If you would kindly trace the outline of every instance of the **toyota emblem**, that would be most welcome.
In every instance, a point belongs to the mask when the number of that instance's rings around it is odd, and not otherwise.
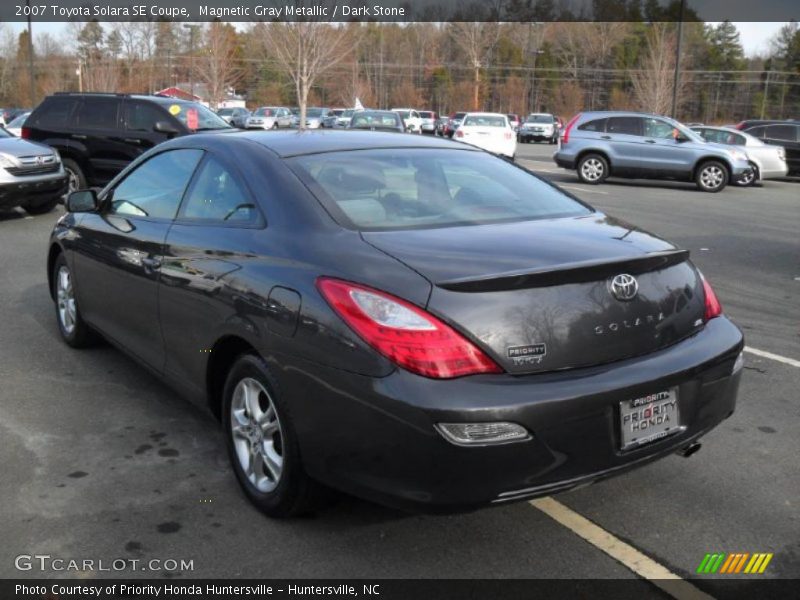
[[[638,281],[632,275],[626,274],[618,274],[610,281],[610,290],[612,294],[617,300],[624,301],[629,301],[636,297],[638,290]]]

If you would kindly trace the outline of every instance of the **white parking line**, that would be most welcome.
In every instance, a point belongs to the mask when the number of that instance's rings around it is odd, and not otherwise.
[[[791,366],[800,368],[800,361],[751,347],[745,346],[743,351],[762,357],[777,361]]]
[[[580,191],[585,192],[606,195],[608,195],[608,192],[603,191],[584,188],[570,185],[566,185],[562,184],[561,187]]]
[[[559,502],[550,497],[531,500],[529,503],[591,544],[619,562],[624,566],[678,600],[713,600],[713,598],[641,552]]]

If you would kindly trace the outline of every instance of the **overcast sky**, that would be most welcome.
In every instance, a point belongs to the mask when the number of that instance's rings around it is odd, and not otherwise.
[[[769,41],[774,35],[785,23],[781,22],[736,22],[735,24],[739,30],[742,44],[746,55],[751,56],[755,54],[764,53],[769,49]],[[54,23],[50,22],[42,23],[33,22],[34,38],[37,31],[47,31],[57,36],[63,32],[65,27],[65,23]],[[7,23],[16,31],[20,31],[27,26],[25,23],[16,23]]]

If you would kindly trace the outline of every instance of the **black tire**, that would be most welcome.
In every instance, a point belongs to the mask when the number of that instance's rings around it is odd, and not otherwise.
[[[59,202],[59,197],[54,197],[39,203],[32,203],[23,207],[30,215],[42,215],[51,212]]]
[[[754,186],[758,179],[758,169],[756,165],[751,162],[750,165],[752,169],[752,173],[749,177],[745,178],[741,178],[735,181],[735,184],[740,187],[745,187]]]
[[[244,354],[238,358],[229,371],[223,391],[222,406],[222,420],[225,439],[231,465],[238,481],[249,500],[260,510],[271,517],[283,518],[301,515],[313,509],[321,495],[321,487],[307,476],[303,468],[297,437],[289,408],[283,399],[276,381],[261,358],[251,354]],[[278,429],[268,436],[262,432],[256,434],[254,425],[249,431],[258,436],[256,440],[234,435],[232,425],[234,418],[239,418],[238,425],[244,429],[242,419],[249,421],[251,417],[246,409],[239,417],[233,417],[234,396],[238,386],[246,386],[252,379],[262,387],[257,402],[264,415],[271,405],[277,417]],[[266,475],[264,483],[273,487],[267,490],[260,489],[251,479],[242,463],[239,452],[244,448],[246,456],[253,456],[252,451],[254,447],[261,449],[265,443],[271,445],[272,449],[281,459],[280,473],[276,479]],[[265,475],[264,466],[259,466],[261,476]]]
[[[85,189],[87,188],[87,184],[85,176],[79,165],[71,159],[63,159],[63,166],[68,175],[68,187],[67,194],[77,190]]]
[[[609,176],[609,167],[608,162],[601,154],[590,153],[582,156],[577,165],[577,174],[580,181],[587,184],[596,185],[603,182]]]
[[[279,129],[277,128],[279,127],[277,122],[274,122],[271,128],[271,129],[275,130]]]
[[[62,339],[70,346],[74,348],[82,348],[94,345],[98,340],[97,334],[86,324],[81,315],[78,304],[74,297],[74,279],[63,254],[59,254],[54,263],[52,277],[53,284],[52,294],[54,301],[57,321]],[[70,294],[65,291],[62,296],[60,278],[62,274],[62,269],[66,269],[70,283]],[[70,295],[74,304],[74,318],[67,318],[67,304]]]
[[[721,162],[713,160],[708,160],[699,165],[696,171],[695,180],[697,187],[702,191],[710,193],[716,193],[722,190],[727,184],[729,180],[729,175],[727,167]]]

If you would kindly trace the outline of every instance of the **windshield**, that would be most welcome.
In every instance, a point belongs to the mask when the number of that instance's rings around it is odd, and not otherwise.
[[[406,110],[404,111],[393,111],[396,112],[403,120],[408,119],[410,115],[410,111]]]
[[[526,122],[531,123],[554,123],[554,117],[551,115],[529,115],[526,120]]]
[[[420,117],[426,119],[432,119],[433,117],[433,113],[428,111],[423,111],[419,113]]]
[[[425,227],[433,228],[460,225],[477,225],[502,222],[584,215],[593,211],[552,185],[502,159],[467,150],[445,149],[372,149],[307,155],[291,159],[287,162],[341,225],[358,230],[395,230]]]
[[[340,115],[343,117],[352,117],[355,112],[355,109],[347,109]]]
[[[24,113],[18,116],[11,121],[6,127],[12,127],[17,128],[22,126],[25,122],[30,114],[31,113]]]
[[[226,129],[231,129],[231,126],[215,113],[201,104],[192,102],[172,103],[168,108],[169,112],[179,120],[184,125],[189,129],[195,131]]]
[[[307,111],[307,117],[314,118],[319,118],[323,113],[323,109],[321,108],[308,108]]]
[[[233,115],[234,111],[234,109],[230,108],[224,108],[217,111],[217,115],[222,116],[229,116]]]
[[[462,126],[467,127],[471,126],[482,127],[506,127],[506,118],[502,116],[484,115],[472,115],[465,118],[462,123]]]

